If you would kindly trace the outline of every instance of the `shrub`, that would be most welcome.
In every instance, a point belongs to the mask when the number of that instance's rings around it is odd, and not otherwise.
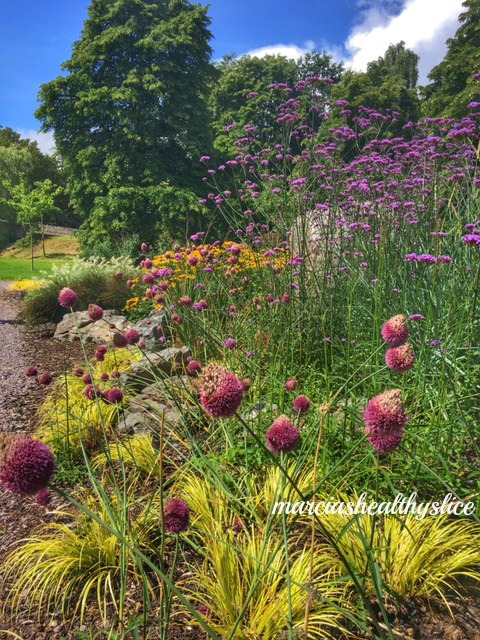
[[[76,310],[86,310],[90,303],[98,304],[106,309],[114,309],[121,311],[132,294],[126,280],[136,272],[132,262],[127,259],[117,259],[108,261],[91,259],[93,260],[75,260],[60,267],[54,267],[51,274],[46,279],[45,286],[27,296],[22,313],[25,320],[28,324],[35,325],[51,322],[58,323],[67,311],[58,305],[58,292],[65,287],[69,287],[77,293],[79,300]],[[121,273],[122,277],[114,276]]]

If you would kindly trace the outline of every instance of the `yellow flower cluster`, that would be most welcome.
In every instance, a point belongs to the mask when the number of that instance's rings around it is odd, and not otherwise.
[[[14,282],[8,286],[8,291],[15,292],[28,292],[37,290],[45,286],[46,282],[45,280],[22,279]]]
[[[138,305],[141,299],[137,296],[132,298],[128,299],[123,310],[126,311],[131,311],[135,310]]]
[[[183,280],[195,280],[197,270],[210,266],[213,271],[222,271],[234,275],[252,270],[258,270],[268,267],[275,269],[284,269],[289,255],[285,249],[278,250],[272,255],[264,256],[263,252],[255,251],[246,245],[231,241],[227,241],[220,245],[207,244],[198,246],[192,249],[186,248],[180,248],[176,251],[169,251],[153,258],[153,266],[158,269],[171,269],[173,274],[169,279],[170,283]]]

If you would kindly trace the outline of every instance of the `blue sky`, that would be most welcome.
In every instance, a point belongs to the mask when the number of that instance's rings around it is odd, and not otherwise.
[[[229,53],[263,55],[277,52],[294,57],[310,49],[326,50],[338,59],[343,59],[350,67],[360,70],[365,68],[367,62],[383,54],[388,45],[403,40],[420,55],[420,81],[425,82],[428,71],[442,59],[446,50],[445,40],[453,35],[457,29],[462,0],[212,0],[208,2],[201,0],[201,4],[209,4],[212,23],[214,59]],[[60,65],[70,57],[72,43],[79,38],[90,0],[0,0],[0,125],[8,126],[37,141],[44,151],[52,147],[51,134],[37,134],[39,125],[33,114],[37,106],[36,98],[40,84],[55,78],[60,72]]]

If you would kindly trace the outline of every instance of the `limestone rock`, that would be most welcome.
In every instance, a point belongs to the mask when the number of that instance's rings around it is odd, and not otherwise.
[[[133,327],[134,325],[128,321],[125,317],[112,310],[104,310],[104,319],[94,322],[88,317],[88,311],[78,311],[73,313],[67,313],[62,320],[57,326],[55,331],[54,338],[58,340],[67,340],[72,341],[81,337],[83,340],[101,344],[111,341],[113,329],[111,325],[114,325],[119,331],[124,332]]]
[[[143,389],[165,375],[171,376],[186,367],[191,351],[189,347],[171,347],[158,352],[146,352],[142,360],[132,363],[131,367],[125,372],[121,376],[120,380],[123,386],[139,390]]]
[[[182,421],[190,420],[199,411],[195,399],[197,391],[194,381],[187,376],[182,375],[159,381],[144,388],[142,392],[133,398],[128,408],[120,418],[116,429],[121,433],[141,435],[158,433],[163,419],[165,426],[176,429]]]

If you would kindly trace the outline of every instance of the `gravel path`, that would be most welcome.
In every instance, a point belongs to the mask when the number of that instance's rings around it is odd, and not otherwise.
[[[19,301],[16,297],[5,295],[5,291],[10,283],[0,281],[0,407],[0,431],[22,431],[25,424],[12,424],[12,404],[16,399],[27,395],[33,382],[26,379],[24,371],[27,364],[27,355],[23,347],[24,339],[22,328],[15,322],[19,309]]]

